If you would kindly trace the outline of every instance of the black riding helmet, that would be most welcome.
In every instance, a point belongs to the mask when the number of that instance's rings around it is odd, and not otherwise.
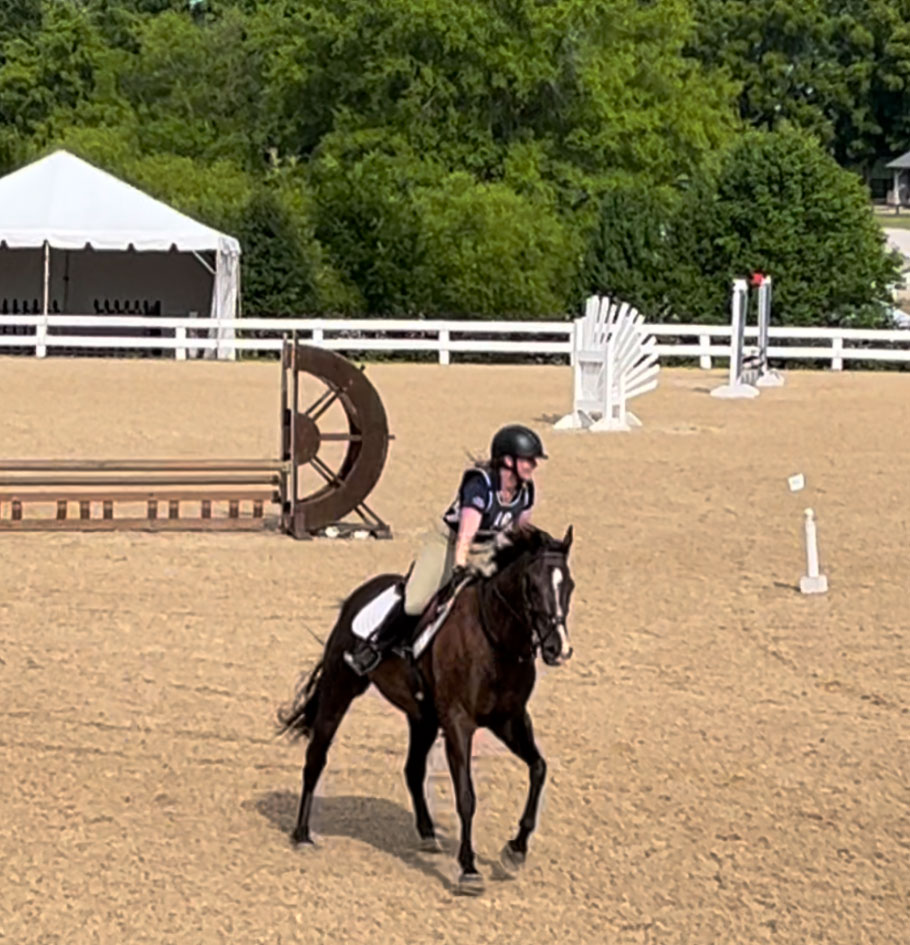
[[[523,425],[514,424],[503,427],[494,435],[491,445],[491,459],[495,462],[507,456],[526,459],[547,459],[541,440],[534,431]]]

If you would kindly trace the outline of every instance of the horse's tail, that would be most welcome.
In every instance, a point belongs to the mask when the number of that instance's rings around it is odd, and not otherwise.
[[[325,662],[324,658],[319,661],[306,679],[299,684],[290,705],[281,707],[278,711],[279,735],[287,734],[293,740],[310,737],[318,710],[322,678]]]

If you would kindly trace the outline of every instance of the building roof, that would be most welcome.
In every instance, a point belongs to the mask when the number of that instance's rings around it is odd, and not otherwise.
[[[910,151],[909,151],[889,162],[885,166],[889,168],[898,169],[905,169],[910,168]]]

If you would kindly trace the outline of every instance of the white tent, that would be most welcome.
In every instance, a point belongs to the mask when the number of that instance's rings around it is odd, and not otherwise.
[[[0,303],[4,312],[14,309],[44,312],[88,315],[116,310],[138,314],[148,311],[168,316],[208,315],[217,319],[235,319],[239,303],[240,245],[236,239],[209,228],[62,149],[0,179]],[[233,329],[218,325],[217,339],[233,338]]]

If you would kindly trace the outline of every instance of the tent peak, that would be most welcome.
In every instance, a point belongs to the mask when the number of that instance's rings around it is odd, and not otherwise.
[[[34,247],[47,243],[54,248],[73,249],[91,248],[122,250],[131,247],[138,251],[212,251],[239,256],[240,246],[236,239],[201,223],[64,149],[58,149],[0,179],[0,241],[11,247]]]

